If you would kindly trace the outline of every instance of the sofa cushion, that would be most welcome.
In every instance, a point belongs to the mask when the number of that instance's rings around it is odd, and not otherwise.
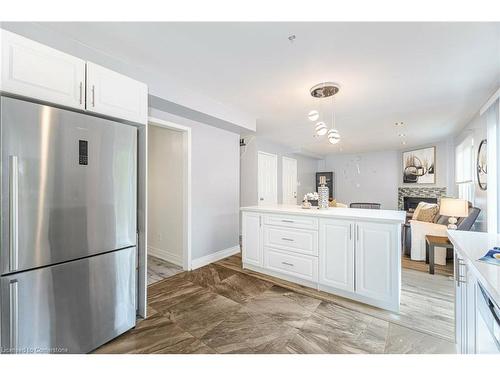
[[[422,202],[420,202],[417,207],[413,216],[412,219],[415,220],[426,222],[434,222],[434,220],[439,211],[439,207],[437,204]]]

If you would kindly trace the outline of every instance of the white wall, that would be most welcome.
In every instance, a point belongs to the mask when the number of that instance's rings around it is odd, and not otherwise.
[[[327,156],[324,161],[317,162],[321,171],[333,171],[335,174],[335,194],[334,198],[339,202],[344,203],[348,205],[353,202],[368,202],[381,203],[381,209],[397,209],[397,195],[399,183],[399,151],[383,151],[381,152],[375,152],[352,154],[336,154]]]
[[[239,135],[234,133],[173,115],[155,108],[150,108],[150,116],[190,127],[192,136],[192,210],[192,256],[193,260],[224,250],[239,247],[239,174],[240,170],[239,161]]]
[[[181,132],[155,126],[149,126],[148,133],[148,253],[178,265],[183,266],[183,227],[184,217],[183,203],[184,181],[183,177],[184,157],[184,138]]]
[[[474,167],[476,164],[477,150],[482,139],[486,139],[487,135],[486,116],[480,116],[478,112],[473,118],[454,138],[454,146],[458,145],[467,135],[471,134],[473,138],[474,160]],[[487,210],[488,212],[487,191],[480,190],[476,180],[475,168],[474,170],[475,189],[474,192],[474,206],[480,208],[481,212],[474,227],[475,230],[480,231],[487,231]],[[454,181],[455,177],[453,172],[453,189],[454,196],[458,196],[458,188]],[[450,165],[454,172],[455,167],[453,157],[453,161]],[[453,148],[453,156],[455,151]]]
[[[298,181],[297,198],[297,204],[301,203],[303,197],[306,193],[315,191],[315,174],[317,171],[317,159],[315,159],[294,153],[293,150],[285,146],[268,141],[257,136],[245,137],[248,146],[242,147],[241,154],[241,189],[240,193],[241,199],[241,206],[250,206],[258,204],[257,158],[258,151],[261,151],[278,155],[277,187],[278,195],[278,203],[282,203],[282,157],[286,156],[297,160],[297,177]]]

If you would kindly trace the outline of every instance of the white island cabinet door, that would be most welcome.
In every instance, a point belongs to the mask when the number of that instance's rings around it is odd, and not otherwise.
[[[87,103],[86,107],[88,111],[106,115],[139,123],[146,124],[148,116],[147,87],[144,83],[140,82],[91,62],[87,62],[87,86],[86,95]]]
[[[242,229],[242,258],[243,264],[247,264],[261,267],[263,263],[262,228],[262,219],[260,214],[249,212],[243,212]]]
[[[399,226],[394,224],[371,222],[361,222],[356,222],[356,238],[355,267],[356,271],[355,284],[356,293],[362,296],[378,301],[383,304],[385,308],[399,308],[399,302],[400,268],[400,254],[398,244],[399,237],[398,232]]]
[[[333,219],[321,219],[319,226],[319,284],[324,286],[331,287],[352,292],[354,289],[354,241],[353,236],[354,226],[354,222],[350,221]]]
[[[70,55],[5,30],[0,30],[1,52],[1,69],[0,90],[9,93],[74,108],[85,109],[85,61]]]

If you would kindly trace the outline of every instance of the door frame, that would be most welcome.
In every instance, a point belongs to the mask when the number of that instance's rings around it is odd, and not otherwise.
[[[295,162],[295,174],[296,178],[295,183],[295,195],[296,193],[295,201],[295,205],[297,204],[298,190],[298,163],[297,159],[285,156],[282,156],[282,201],[283,205],[288,203],[285,203],[285,176],[284,161],[286,160],[290,160]]]
[[[192,230],[192,219],[191,215],[192,205],[192,171],[191,167],[192,163],[192,153],[191,128],[168,121],[156,118],[150,117],[148,119],[148,126],[154,126],[172,130],[182,132],[183,136],[184,149],[183,168],[183,181],[184,185],[183,200],[184,221],[183,224],[183,270],[192,270],[192,250],[191,246],[192,242],[191,238]],[[146,209],[146,238],[147,236],[147,207]],[[146,192],[147,190],[147,183],[148,177],[146,172]],[[147,264],[147,244],[146,246],[146,266]]]
[[[259,155],[263,155],[270,156],[274,157],[276,162],[276,173],[274,177],[275,179],[276,191],[276,195],[275,200],[277,205],[278,203],[278,188],[277,184],[278,180],[278,156],[277,154],[269,153],[262,151],[258,151],[257,154],[257,205],[260,205],[260,193],[259,188],[260,184],[259,181],[260,177],[259,164]]]

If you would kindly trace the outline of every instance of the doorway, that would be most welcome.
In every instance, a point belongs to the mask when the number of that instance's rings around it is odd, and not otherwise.
[[[258,151],[258,205],[268,205],[277,204],[277,155]]]
[[[190,221],[190,177],[191,133],[189,128],[161,120],[151,119],[148,125],[147,208],[147,284],[150,285],[181,272],[190,269]]]
[[[290,205],[297,205],[297,187],[298,183],[297,174],[297,160],[292,158],[286,157],[282,157],[282,195],[283,204]]]

